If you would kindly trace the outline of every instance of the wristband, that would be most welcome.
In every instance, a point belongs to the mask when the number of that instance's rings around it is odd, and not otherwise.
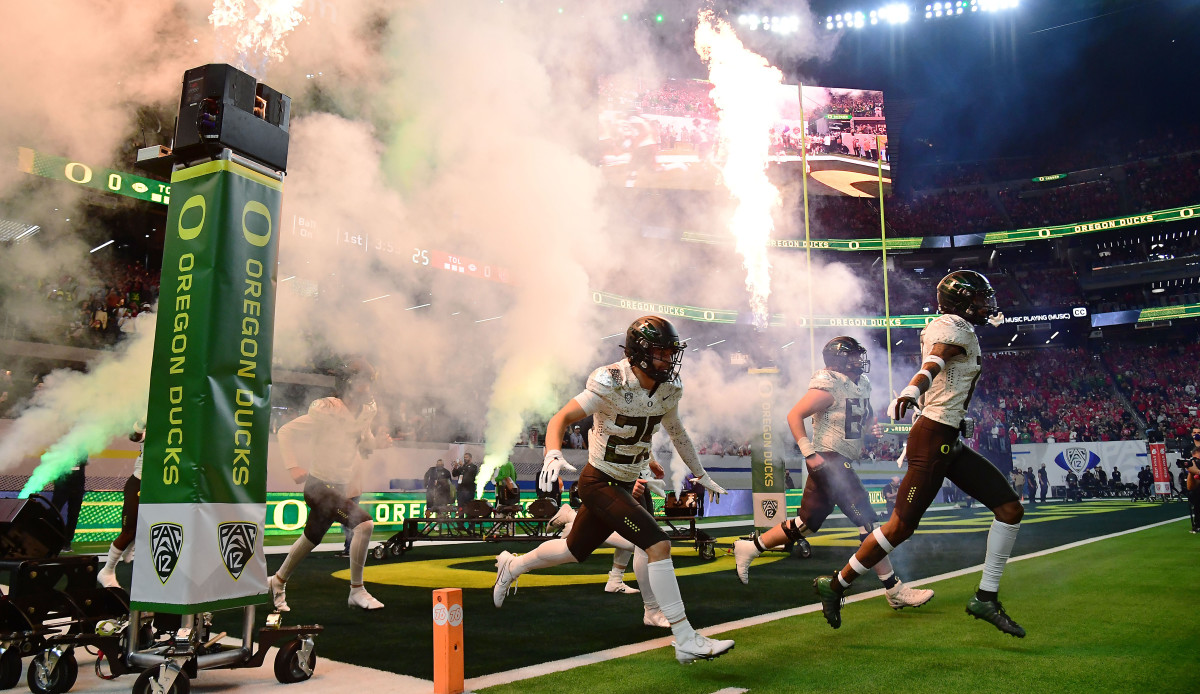
[[[812,455],[816,454],[816,450],[811,441],[806,437],[801,437],[797,443],[800,451],[805,458],[811,457]]]

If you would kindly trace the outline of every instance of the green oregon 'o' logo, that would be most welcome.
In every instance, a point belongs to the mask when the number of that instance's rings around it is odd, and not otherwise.
[[[179,236],[183,241],[191,240],[197,237],[203,229],[205,221],[206,211],[206,201],[203,195],[198,194],[192,196],[184,203],[179,212],[178,227]],[[199,220],[196,224],[184,227],[184,218],[192,209],[199,209]]]
[[[949,444],[943,444],[940,449],[942,454],[947,454],[950,452],[950,448]]]

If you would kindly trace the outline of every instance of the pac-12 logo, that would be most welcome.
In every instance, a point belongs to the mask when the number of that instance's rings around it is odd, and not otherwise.
[[[1054,460],[1059,467],[1065,470],[1081,474],[1086,470],[1097,467],[1100,463],[1100,457],[1094,452],[1082,447],[1072,447],[1064,450],[1057,455]]]
[[[180,524],[164,522],[150,525],[152,548],[152,557],[155,571],[164,585],[172,574],[178,562],[180,556],[183,538],[183,528]]]
[[[773,519],[778,511],[778,501],[774,499],[766,499],[761,502],[763,513],[767,519]]]
[[[238,580],[244,569],[253,556],[258,532],[258,527],[256,523],[246,522],[227,522],[218,525],[218,535],[219,545],[222,561],[234,580]]]

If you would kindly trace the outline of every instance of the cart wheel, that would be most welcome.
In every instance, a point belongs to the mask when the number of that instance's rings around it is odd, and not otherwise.
[[[713,542],[701,542],[698,547],[699,556],[703,559],[707,561],[715,559],[715,546]]]
[[[46,663],[46,652],[44,651],[35,656],[29,665],[27,677],[27,683],[30,690],[36,694],[60,694],[69,690],[75,684],[78,674],[78,665],[73,652],[69,651],[59,658],[55,668],[51,672]]]
[[[397,557],[401,555],[402,549],[400,545],[397,543],[389,546],[389,552],[393,557]]]
[[[376,560],[382,560],[385,556],[386,549],[383,544],[377,546],[372,550],[372,554]]]
[[[801,559],[809,559],[812,555],[812,549],[810,543],[806,540],[802,538],[792,545],[791,553],[793,557]]]
[[[9,689],[15,686],[20,680],[22,666],[21,657],[19,653],[16,649],[10,648],[4,651],[0,656],[0,689]]]
[[[300,650],[303,643],[299,640],[292,640],[280,647],[274,662],[274,673],[277,680],[281,683],[294,683],[304,681],[310,678],[312,673],[315,669],[316,657],[316,651],[315,646],[308,654],[308,668],[309,672],[305,672],[300,663]]]
[[[153,690],[150,683],[157,675],[161,668],[159,667],[152,667],[151,669],[141,672],[135,681],[132,690],[133,694],[151,694]],[[190,690],[190,681],[186,673],[181,671],[179,672],[170,689],[164,694],[189,694]]]

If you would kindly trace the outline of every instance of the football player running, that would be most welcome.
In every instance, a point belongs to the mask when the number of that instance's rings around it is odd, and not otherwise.
[[[799,541],[818,532],[836,504],[851,521],[858,525],[860,543],[875,529],[877,517],[859,477],[851,468],[851,462],[862,457],[862,431],[874,417],[870,402],[869,362],[865,348],[854,337],[840,336],[830,340],[822,350],[825,368],[814,373],[806,393],[789,412],[787,422],[805,459],[808,475],[797,516],[751,539],[735,541],[733,548],[737,575],[743,584],[748,584],[750,563],[768,549]],[[884,584],[887,602],[894,609],[922,606],[934,596],[933,590],[908,588],[895,573],[888,558],[884,557],[872,568]],[[808,416],[813,416],[813,439],[809,439],[803,423]]]
[[[373,526],[371,518],[351,497],[357,496],[363,459],[372,449],[390,445],[390,437],[374,437],[372,426],[377,408],[370,389],[376,371],[365,359],[355,358],[333,370],[335,395],[314,401],[306,414],[281,427],[278,436],[282,457],[294,481],[304,484],[304,499],[309,511],[304,531],[291,547],[282,565],[267,581],[276,612],[290,611],[286,599],[286,583],[297,566],[322,540],[335,520],[351,529],[349,606],[369,610],[381,609],[385,606],[364,589],[363,572]]]
[[[1026,632],[1008,616],[998,598],[999,582],[1017,535],[1024,511],[1015,492],[999,469],[960,440],[970,436],[973,423],[964,416],[982,368],[982,356],[974,325],[998,325],[1004,320],[997,308],[994,289],[982,274],[964,269],[948,274],[938,285],[939,316],[925,327],[921,334],[922,367],[889,406],[888,415],[897,421],[919,406],[919,414],[909,434],[906,446],[908,465],[893,514],[883,526],[874,529],[840,573],[815,579],[814,587],[821,600],[825,619],[834,629],[841,625],[840,609],[845,591],[856,578],[885,558],[894,548],[911,536],[946,478],[993,511],[995,518],[988,533],[985,560],[979,588],[966,605],[967,614],[989,622],[1004,633],[1023,638]]]
[[[710,639],[696,632],[687,619],[670,554],[670,540],[648,511],[637,500],[651,483],[641,478],[644,461],[649,457],[652,435],[661,422],[681,457],[705,488],[716,494],[727,493],[703,469],[694,446],[680,420],[677,407],[683,392],[678,374],[685,346],[671,322],[657,316],[645,316],[634,321],[626,332],[625,359],[593,371],[584,390],[554,415],[547,425],[546,441],[559,442],[567,426],[593,415],[589,461],[579,477],[578,492],[582,503],[567,538],[543,543],[532,552],[518,557],[503,551],[497,558],[497,577],[494,586],[494,602],[499,608],[519,575],[535,569],[586,560],[614,531],[643,551],[634,553],[634,565],[646,606],[656,605],[672,628],[676,658],[681,664],[716,658],[733,648],[734,641]],[[539,485],[552,485],[563,469],[571,469],[558,450],[547,450]]]

